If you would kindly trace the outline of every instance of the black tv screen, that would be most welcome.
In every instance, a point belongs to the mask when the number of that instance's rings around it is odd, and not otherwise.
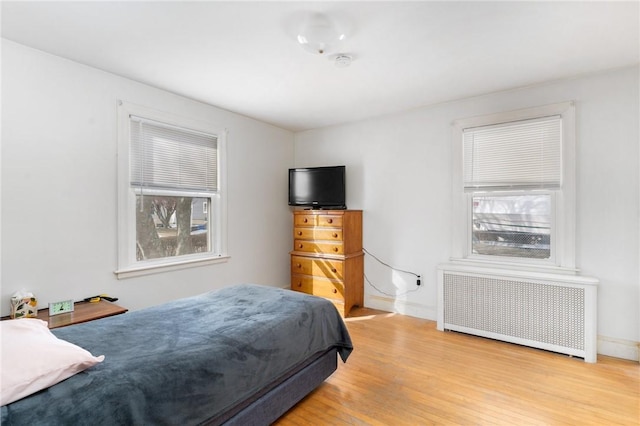
[[[294,206],[309,207],[315,209],[329,208],[338,209],[346,209],[345,172],[345,166],[334,166],[330,167],[295,168],[289,170],[289,205]]]

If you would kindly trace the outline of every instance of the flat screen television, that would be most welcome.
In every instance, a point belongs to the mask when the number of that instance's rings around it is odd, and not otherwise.
[[[300,168],[289,169],[289,199],[288,204],[291,206],[306,207],[314,209],[346,209],[345,170],[345,166],[333,166],[329,167],[322,167]]]

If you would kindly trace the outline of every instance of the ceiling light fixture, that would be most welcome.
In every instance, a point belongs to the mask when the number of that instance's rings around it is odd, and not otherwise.
[[[319,13],[314,13],[308,17],[298,32],[297,39],[300,45],[309,52],[315,54],[323,55],[331,51],[339,41],[344,40],[345,34],[340,32],[335,25],[326,15]]]

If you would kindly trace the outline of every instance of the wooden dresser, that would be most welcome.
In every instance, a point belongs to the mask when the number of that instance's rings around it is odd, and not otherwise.
[[[362,248],[362,210],[301,210],[294,212],[294,247],[291,253],[291,289],[297,291],[324,297],[332,301],[342,316],[346,317],[353,306],[363,306],[364,291],[363,287],[364,277],[364,254]]]

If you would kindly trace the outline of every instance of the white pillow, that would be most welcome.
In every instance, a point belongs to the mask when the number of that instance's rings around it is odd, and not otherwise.
[[[11,320],[0,321],[1,344],[0,357],[0,407],[60,382],[104,360],[104,356],[95,357],[86,350],[66,341],[59,339],[48,329],[47,322],[37,319],[24,318]]]

